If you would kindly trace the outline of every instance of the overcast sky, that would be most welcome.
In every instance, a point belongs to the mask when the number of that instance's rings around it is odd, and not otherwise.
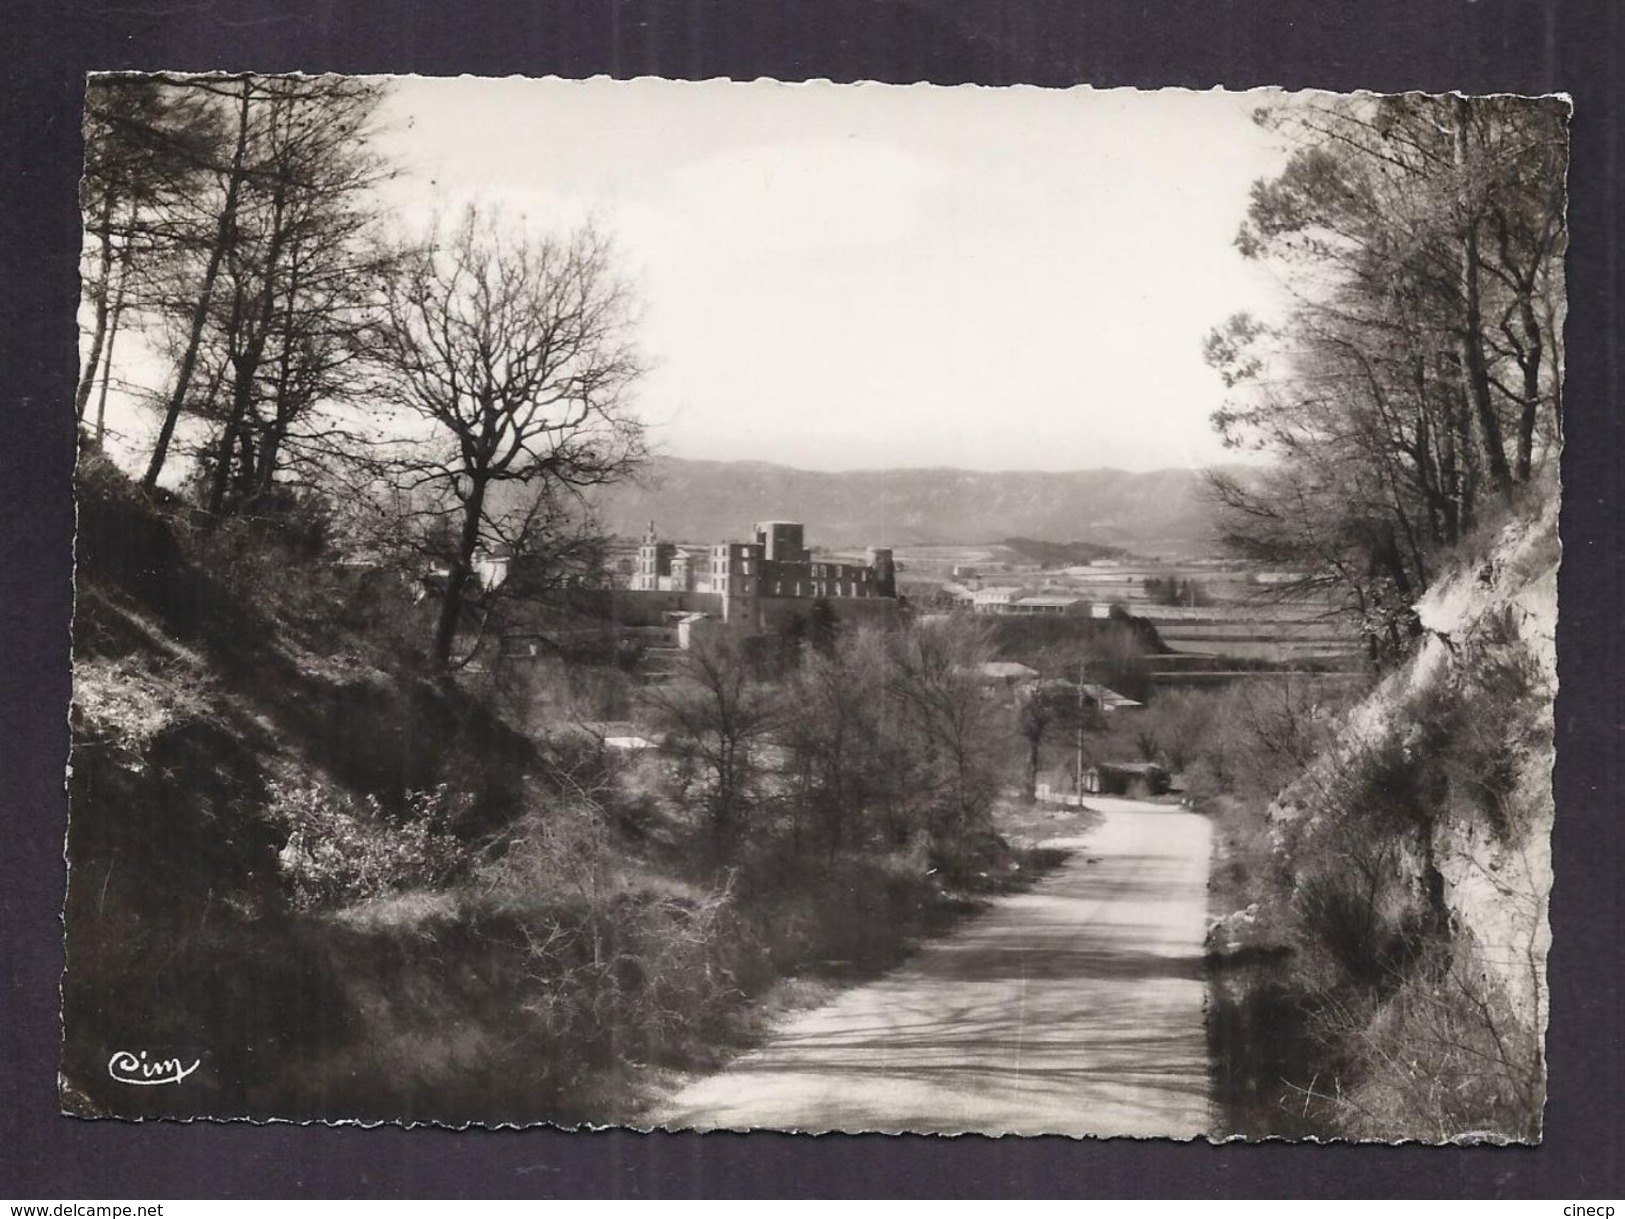
[[[1232,247],[1251,181],[1279,169],[1282,153],[1249,119],[1259,94],[658,82],[483,80],[399,80],[383,112],[383,150],[406,170],[390,191],[409,222],[476,197],[540,227],[568,227],[591,215],[613,234],[645,307],[640,341],[655,365],[638,396],[657,445],[676,456],[760,460],[823,469],[945,465],[984,469],[1201,466],[1224,457],[1207,423],[1222,388],[1199,353],[1204,332],[1240,308],[1270,308],[1279,290]]]

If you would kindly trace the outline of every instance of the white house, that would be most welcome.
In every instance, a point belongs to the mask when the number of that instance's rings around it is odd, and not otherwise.
[[[973,595],[972,604],[976,613],[1004,613],[1009,612],[1011,605],[1024,594],[1024,589],[1012,586],[988,586],[975,591]]]

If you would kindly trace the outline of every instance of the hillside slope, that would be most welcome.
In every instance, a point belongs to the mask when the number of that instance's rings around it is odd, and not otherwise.
[[[424,846],[479,842],[519,813],[540,756],[537,748],[448,681],[431,680],[371,635],[409,600],[398,583],[300,558],[298,545],[194,528],[184,507],[153,505],[105,461],[86,455],[80,465],[67,917],[68,972],[64,984],[63,1107],[78,1113],[161,1114],[167,1105],[216,1114],[267,1112],[290,1102],[251,1083],[276,1056],[311,1062],[344,1049],[361,1025],[352,983],[367,975],[357,964],[387,946],[301,916],[301,900],[338,880],[366,892],[369,867],[427,876],[434,862]],[[110,1085],[107,1054],[129,1045],[206,1064],[185,1090]]]
[[[696,542],[741,536],[755,520],[783,518],[807,522],[809,543],[820,546],[900,545],[957,542],[985,542],[1013,536],[1059,543],[1081,541],[1167,555],[1209,554],[1216,545],[1200,472],[1181,468],[1142,473],[1105,469],[1068,472],[992,472],[946,469],[820,472],[764,463],[699,461],[666,457],[653,462],[644,480],[605,491],[598,502],[607,528],[624,536],[640,536],[649,520],[655,520],[662,536]]]
[[[325,542],[331,519],[322,500],[286,487],[233,518],[214,519],[163,493],[149,498],[105,460],[84,453],[77,476],[79,519],[61,1105],[78,1116],[523,1123],[629,1120],[666,1069],[695,1070],[751,1036],[781,982],[790,998],[819,993],[813,975],[885,968],[990,892],[1035,878],[1056,860],[1011,849],[978,819],[954,834],[898,836],[896,818],[860,825],[842,801],[839,834],[818,835],[809,816],[787,816],[760,763],[738,851],[721,848],[692,751],[710,730],[629,756],[611,750],[570,711],[530,713],[562,691],[626,691],[617,658],[585,655],[449,675],[425,661],[434,605],[397,573],[344,561]],[[114,1074],[116,1050],[195,1070],[164,1088]],[[640,701],[638,732],[673,732],[679,724]]]
[[[1300,971],[1323,1043],[1334,1047],[1328,1119],[1334,1131],[1359,1137],[1446,1140],[1467,1135],[1538,1140],[1544,1096],[1545,963],[1550,940],[1553,719],[1556,673],[1557,504],[1555,495],[1543,514],[1509,524],[1435,583],[1418,607],[1425,634],[1415,657],[1351,710],[1329,749],[1270,808],[1277,852],[1290,886],[1281,915],[1296,929]]]

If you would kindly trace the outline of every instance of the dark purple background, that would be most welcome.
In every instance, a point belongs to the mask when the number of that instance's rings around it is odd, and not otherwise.
[[[426,0],[113,0],[13,0],[5,6],[0,122],[0,497],[0,996],[0,1196],[26,1201],[100,1197],[813,1195],[1512,1196],[1591,1199],[1622,1194],[1621,807],[1620,526],[1620,304],[1622,12],[1616,0],[1325,0],[1122,2],[1095,0],[604,0],[431,3]],[[1550,1084],[1546,1142],[1539,1150],[1180,1145],[1111,1141],[586,1134],[93,1122],[58,1117],[55,1093],[71,564],[78,164],[82,73],[117,68],[711,77],[1210,87],[1214,85],[1573,93],[1575,99],[1562,600]]]

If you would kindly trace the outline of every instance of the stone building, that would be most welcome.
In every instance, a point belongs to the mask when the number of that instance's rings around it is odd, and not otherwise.
[[[765,521],[753,525],[751,542],[720,542],[704,548],[681,547],[659,538],[652,520],[639,548],[631,591],[700,594],[718,597],[724,621],[734,621],[746,612],[753,620],[764,616],[757,609],[763,601],[824,599],[833,602],[888,600],[896,597],[895,565],[890,548],[869,548],[863,565],[816,559],[805,545],[804,524],[790,521]]]

